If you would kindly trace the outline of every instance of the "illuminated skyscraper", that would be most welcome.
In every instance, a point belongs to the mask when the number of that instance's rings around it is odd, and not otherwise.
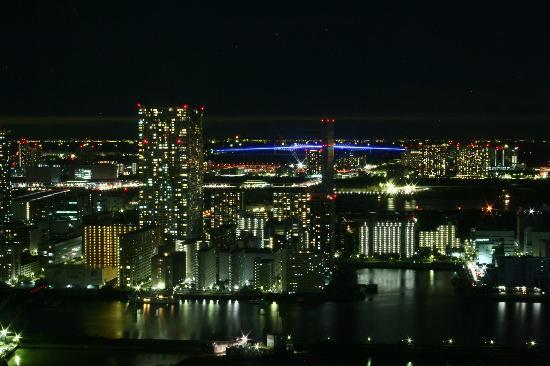
[[[305,170],[308,175],[318,175],[322,174],[322,158],[320,150],[316,149],[308,149],[305,153],[304,166],[305,164]]]
[[[364,254],[362,255],[368,256],[370,255],[369,240],[370,235],[369,234],[369,227],[368,222],[364,222],[364,224],[360,226],[359,231],[359,243],[360,245],[359,250],[359,254]]]
[[[150,281],[151,277],[151,258],[163,244],[163,233],[160,227],[155,226],[151,226],[128,232],[120,236],[120,248],[119,285],[123,287],[137,286]]]
[[[334,253],[335,249],[335,201],[336,197],[333,186],[334,166],[334,126],[335,120],[330,118],[321,119],[324,135],[323,139],[322,154],[322,181],[320,187],[315,187],[311,194],[310,199],[311,214],[309,246],[310,250],[321,251],[327,253]]]
[[[211,223],[209,226],[212,230],[226,225],[236,226],[237,224],[239,215],[243,209],[243,193],[238,191],[229,191],[226,190],[222,191],[214,191],[210,196],[210,217]]]
[[[137,229],[137,227],[118,223],[105,224],[99,223],[100,224],[87,225],[84,227],[83,240],[83,247],[86,264],[91,267],[102,268],[114,268],[118,271],[120,263],[120,239],[122,235]]]
[[[272,210],[273,218],[278,221],[284,221],[288,219],[295,219],[299,221],[304,228],[308,228],[310,221],[310,205],[309,203],[311,195],[309,192],[297,191],[291,192],[287,191],[285,192],[273,192],[273,203]]]
[[[139,174],[144,184],[139,195],[140,226],[159,225],[164,228],[167,241],[176,241],[176,250],[183,250],[183,240],[200,237],[202,232],[203,182],[203,138],[202,127],[204,112],[204,107],[196,109],[186,105],[162,108],[138,106],[139,122]]]
[[[33,167],[37,165],[41,161],[42,157],[42,153],[43,147],[39,142],[31,141],[25,139],[21,139],[18,141],[17,160],[17,164],[18,168],[24,168]]]
[[[11,175],[9,163],[9,147],[10,143],[7,131],[0,130],[0,281],[4,281],[16,279],[19,275],[20,267],[20,244],[16,233],[7,225],[10,220],[11,202]]]
[[[11,191],[9,156],[9,140],[7,131],[0,130],[0,227],[1,227],[10,220]]]

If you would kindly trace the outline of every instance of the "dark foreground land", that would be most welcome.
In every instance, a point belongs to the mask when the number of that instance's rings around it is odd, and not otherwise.
[[[195,365],[220,365],[243,366],[268,365],[274,366],[285,365],[352,365],[363,366],[372,364],[383,365],[407,365],[409,361],[413,365],[550,365],[550,349],[537,347],[511,348],[492,345],[482,345],[475,347],[466,347],[443,344],[439,345],[418,345],[402,343],[394,344],[361,344],[339,343],[329,341],[318,343],[298,343],[294,345],[295,352],[290,353],[251,352],[228,356],[214,356],[209,342],[189,341],[136,340],[123,339],[86,338],[26,340],[21,344],[22,348],[56,350],[71,349],[134,351],[138,352],[167,353],[184,353],[190,356],[176,365],[180,366]]]

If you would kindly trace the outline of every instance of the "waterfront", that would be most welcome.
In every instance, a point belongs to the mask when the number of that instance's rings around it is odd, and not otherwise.
[[[550,331],[543,326],[550,321],[550,304],[530,303],[511,303],[477,300],[465,300],[454,293],[451,283],[452,272],[386,269],[363,269],[358,272],[360,283],[378,283],[380,292],[360,302],[308,304],[270,304],[264,307],[246,302],[185,301],[178,305],[155,306],[151,305],[132,306],[121,302],[60,302],[46,306],[23,307],[19,310],[13,306],[7,306],[0,314],[0,322],[7,323],[14,319],[12,326],[30,338],[96,336],[110,338],[217,340],[231,339],[245,332],[257,340],[264,340],[265,334],[275,332],[292,335],[295,340],[317,341],[330,338],[349,342],[365,340],[368,336],[380,343],[395,343],[409,335],[419,344],[438,344],[451,336],[457,343],[475,345],[489,338],[502,345],[523,346],[527,340],[532,338],[545,345],[550,344]]]
[[[115,366],[140,366],[163,365],[172,365],[187,358],[187,355],[183,354],[149,353],[145,353],[115,350],[91,350],[57,349],[53,350],[47,349],[27,349],[23,348],[18,350],[8,363],[9,366],[17,366],[16,358],[21,366],[34,366],[45,365],[68,366],[76,363],[80,366],[110,365]]]

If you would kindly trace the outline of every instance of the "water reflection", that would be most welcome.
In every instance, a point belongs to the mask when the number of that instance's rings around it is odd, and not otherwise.
[[[218,340],[236,338],[242,331],[251,333],[251,337],[263,340],[266,333],[292,334],[296,340],[332,339],[361,341],[370,336],[378,342],[394,342],[406,335],[413,337],[417,343],[439,343],[450,336],[458,343],[476,344],[482,336],[495,337],[499,343],[524,345],[527,339],[534,338],[540,343],[550,344],[550,330],[543,326],[550,321],[550,304],[509,303],[472,300],[466,300],[454,293],[451,283],[452,272],[379,269],[365,269],[358,272],[358,280],[362,283],[378,283],[379,293],[368,298],[363,302],[314,304],[274,303],[262,305],[233,301],[183,301],[178,305],[129,305],[118,302],[103,303],[97,302],[63,304],[58,307],[40,307],[24,308],[17,317],[18,309],[4,309],[0,315],[0,322],[16,319],[15,326],[26,334],[32,335],[49,334],[67,336],[91,335],[112,338],[122,337],[141,338]]]

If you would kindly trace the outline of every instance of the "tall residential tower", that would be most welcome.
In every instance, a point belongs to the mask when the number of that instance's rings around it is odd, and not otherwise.
[[[11,186],[10,177],[9,154],[9,145],[8,132],[4,130],[0,130],[0,228],[9,221],[11,200]]]
[[[175,242],[177,250],[182,250],[183,240],[201,237],[202,227],[203,192],[203,127],[204,107],[192,108],[188,105],[168,107],[145,107],[138,103],[139,125],[139,174],[144,184],[139,194],[140,226],[159,225],[164,228],[165,237],[168,241]]]

